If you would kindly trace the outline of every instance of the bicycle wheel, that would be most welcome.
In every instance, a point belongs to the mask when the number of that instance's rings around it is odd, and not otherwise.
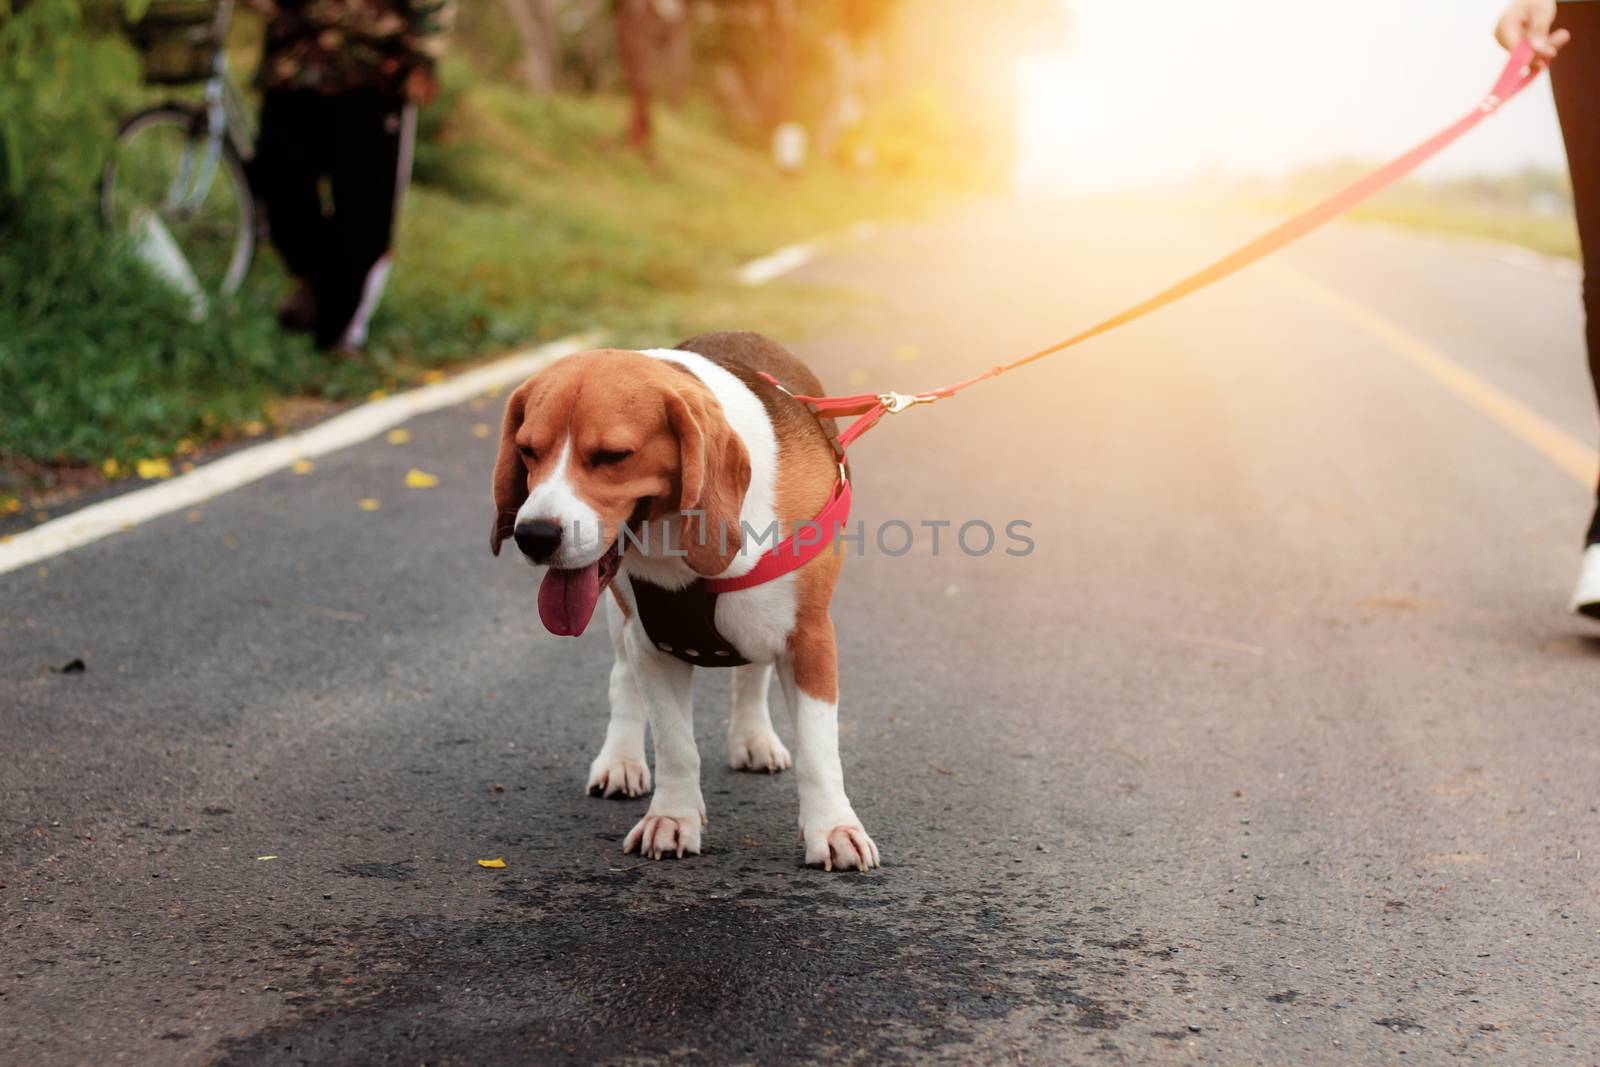
[[[106,223],[115,231],[131,233],[150,264],[203,308],[205,295],[231,295],[240,288],[253,260],[256,234],[255,203],[241,159],[227,138],[209,139],[203,111],[170,104],[145,110],[126,120],[120,128],[115,151],[101,178],[101,208]]]

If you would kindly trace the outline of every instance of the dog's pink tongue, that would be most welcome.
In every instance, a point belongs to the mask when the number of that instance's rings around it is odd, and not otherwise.
[[[600,592],[599,567],[598,563],[574,571],[549,568],[541,584],[538,599],[541,620],[549,632],[558,636],[578,636],[583,633],[594,612]]]

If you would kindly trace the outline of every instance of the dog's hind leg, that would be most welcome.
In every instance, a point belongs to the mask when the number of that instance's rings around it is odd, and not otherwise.
[[[773,669],[770,664],[754,664],[734,668],[732,688],[732,713],[728,735],[728,750],[729,764],[733,769],[757,772],[776,773],[791,767],[791,755],[772,727],[768,698]]]
[[[790,638],[788,652],[779,660],[778,671],[796,729],[795,773],[799,787],[800,821],[806,864],[828,868],[868,870],[880,864],[879,850],[865,830],[845,793],[838,741],[837,657],[832,622],[824,615],[797,626]]]
[[[605,740],[599,753],[592,763],[586,788],[591,795],[636,798],[651,791],[651,774],[645,757],[645,732],[648,711],[639,690],[626,650],[624,633],[626,618],[622,609],[611,597],[607,597],[608,628],[612,641],[615,658],[609,682],[610,717]]]

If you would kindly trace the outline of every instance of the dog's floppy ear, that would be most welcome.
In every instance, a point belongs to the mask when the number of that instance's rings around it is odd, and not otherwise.
[[[498,557],[502,541],[513,534],[516,516],[528,495],[528,472],[523,462],[515,437],[524,422],[528,383],[524,383],[511,394],[504,413],[501,440],[493,474],[493,491],[495,514],[490,540],[491,552]]]
[[[679,441],[681,481],[680,510],[686,513],[683,529],[686,563],[701,576],[722,573],[737,555],[742,543],[740,520],[742,506],[751,478],[750,456],[743,442],[728,423],[720,404],[701,385],[667,394],[667,414]]]

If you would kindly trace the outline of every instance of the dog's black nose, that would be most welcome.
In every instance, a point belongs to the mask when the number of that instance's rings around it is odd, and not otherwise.
[[[537,563],[544,563],[555,553],[561,542],[562,530],[558,523],[544,520],[531,520],[517,523],[514,529],[514,538],[519,548],[524,554]]]

